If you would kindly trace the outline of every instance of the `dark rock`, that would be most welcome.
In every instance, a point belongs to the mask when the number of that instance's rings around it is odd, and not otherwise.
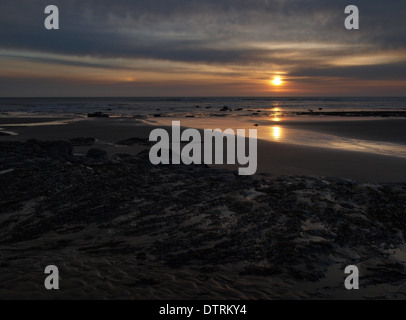
[[[64,141],[40,141],[35,139],[31,139],[23,144],[25,148],[24,149],[30,154],[36,155],[40,155],[57,159],[65,159],[72,156],[73,148],[71,143]]]
[[[221,109],[219,110],[222,111],[229,111],[230,110],[229,107],[225,106]]]
[[[153,117],[161,117],[161,114],[154,114]]]
[[[95,160],[105,160],[108,158],[107,153],[105,150],[97,149],[91,149],[87,151],[86,157],[91,158]]]
[[[0,141],[0,171],[14,169],[11,174],[1,174],[1,247],[11,246],[14,250],[0,250],[0,267],[7,263],[10,268],[35,279],[36,270],[32,271],[31,264],[41,265],[43,255],[60,254],[60,258],[71,262],[66,267],[75,273],[78,267],[85,278],[91,279],[95,271],[101,273],[109,291],[104,293],[98,286],[86,285],[86,290],[100,298],[123,296],[123,287],[131,291],[131,297],[143,297],[146,287],[158,298],[162,292],[162,284],[168,279],[160,275],[161,267],[169,266],[197,272],[190,274],[190,279],[197,282],[217,278],[225,284],[222,293],[238,298],[258,298],[258,293],[237,292],[225,286],[245,287],[251,283],[266,294],[268,281],[276,281],[293,287],[298,282],[300,288],[291,295],[306,298],[339,296],[337,289],[325,287],[325,282],[317,282],[331,275],[331,265],[342,265],[333,276],[343,277],[343,268],[350,262],[361,266],[363,284],[384,284],[399,296],[404,291],[405,267],[388,250],[403,253],[404,237],[406,233],[405,202],[406,184],[373,185],[357,183],[341,179],[309,177],[264,177],[260,179],[242,176],[228,170],[207,169],[197,165],[151,165],[146,149],[142,155],[115,155],[115,161],[98,165],[88,157],[69,162],[50,159],[46,154],[51,150],[62,148],[61,143],[32,140],[25,143]],[[107,254],[112,265],[124,267],[123,260],[130,263],[125,273],[137,271],[138,276],[118,281],[115,273],[110,274],[108,266],[104,268]],[[172,282],[169,288],[175,292],[184,292],[186,296],[197,296],[196,288],[189,288],[181,281],[178,286]],[[14,281],[11,277],[5,285],[20,294],[27,291],[18,278]],[[81,263],[73,258],[80,251],[92,260],[91,268],[83,269]],[[86,298],[90,293],[74,290],[64,293],[69,298]],[[218,297],[216,286],[208,288],[207,298]],[[229,272],[222,267],[226,265],[231,266],[236,277],[228,281]],[[92,149],[89,154],[107,156],[103,150]],[[179,273],[168,268],[170,277],[178,277]],[[278,291],[269,290],[269,297],[277,297]],[[28,298],[36,298],[37,292],[30,292]],[[28,242],[42,244],[39,246],[26,246]],[[140,237],[148,237],[152,241],[139,241]],[[263,195],[251,196],[253,189]],[[282,290],[281,295],[286,297],[286,291]]]
[[[73,138],[68,141],[73,145],[71,146],[92,146],[95,142],[95,138],[85,138],[82,137],[78,138]]]
[[[157,280],[152,278],[148,278],[142,277],[142,278],[137,281],[136,281],[134,285],[139,286],[149,286],[158,285],[161,283]]]
[[[88,113],[88,116],[89,118],[94,117],[100,117],[107,118],[110,116],[106,114],[104,114],[101,112],[96,112],[94,113]]]
[[[133,156],[129,154],[121,153],[120,154],[116,154],[112,157],[115,157],[113,158],[119,161],[129,159],[131,159]]]
[[[0,136],[9,136],[12,134],[8,134],[10,133],[0,131]]]
[[[144,138],[135,137],[131,138],[115,143],[118,145],[132,146],[133,145],[144,145],[148,146],[152,144],[151,143],[148,138]]]

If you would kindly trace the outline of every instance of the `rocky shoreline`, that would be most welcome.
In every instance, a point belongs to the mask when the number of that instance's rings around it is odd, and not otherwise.
[[[267,176],[241,177],[230,171],[187,165],[154,166],[150,164],[147,151],[136,155],[119,154],[111,157],[97,148],[85,156],[74,156],[73,145],[91,145],[91,138],[54,142],[31,140],[24,142],[0,141],[0,267],[0,299],[12,298],[75,299],[98,298],[121,299],[222,299],[335,298],[406,298],[406,264],[406,184],[370,184],[335,178],[284,176],[273,178]],[[50,263],[60,267],[62,288],[57,294],[43,289],[44,269]],[[348,265],[358,265],[361,273],[361,291],[351,294],[343,288],[344,268]],[[126,142],[145,144],[142,139]]]

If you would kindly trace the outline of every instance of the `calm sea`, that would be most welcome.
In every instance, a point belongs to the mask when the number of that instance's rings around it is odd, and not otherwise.
[[[259,110],[265,111],[277,108],[282,112],[316,110],[322,109],[326,111],[361,111],[406,110],[406,97],[398,98],[394,97],[386,98],[309,98],[243,98],[219,97],[191,98],[174,98],[169,98],[0,98],[0,116],[60,116],[64,115],[77,116],[83,116],[91,112],[101,111],[113,116],[152,116],[157,113],[166,116],[178,116],[190,114],[197,116],[209,116],[225,106],[234,109],[241,109],[248,112]]]

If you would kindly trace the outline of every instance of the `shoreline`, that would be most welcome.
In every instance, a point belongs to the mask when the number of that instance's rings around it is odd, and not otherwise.
[[[334,177],[357,180],[363,182],[380,182],[384,183],[397,182],[406,182],[406,170],[403,158],[366,153],[307,146],[294,145],[281,142],[275,142],[258,139],[258,169],[257,174],[269,174],[275,176],[291,175],[295,176],[308,175]],[[18,136],[6,136],[0,137],[0,141],[25,141],[33,138],[45,141],[52,140],[67,140],[82,137],[91,137],[97,139],[92,148],[98,148],[106,151],[111,155],[119,153],[137,154],[147,147],[124,145],[117,146],[118,142],[132,138],[148,139],[150,131],[155,128],[152,124],[148,125],[136,119],[120,118],[97,119],[85,119],[61,125],[6,127],[9,129],[18,132]],[[331,124],[293,123],[288,122],[286,126],[294,125],[309,128],[336,130],[344,130],[338,123],[334,129]],[[77,146],[73,152],[84,154],[90,147]],[[234,170],[238,165],[212,165],[216,167]],[[352,131],[346,134],[360,134],[356,131],[358,122],[353,122]],[[364,134],[370,134],[375,122],[364,124],[370,130]],[[389,124],[384,124],[385,120],[377,120],[383,127]],[[171,127],[164,127],[170,131]],[[347,122],[345,129],[350,125]]]
[[[379,141],[404,144],[406,149],[406,119],[398,118],[394,118],[390,119],[382,119],[356,120],[346,121],[344,127],[341,122],[329,120],[321,121],[311,121],[313,120],[305,121],[285,121],[280,125],[308,130],[315,130],[324,133],[351,138]]]

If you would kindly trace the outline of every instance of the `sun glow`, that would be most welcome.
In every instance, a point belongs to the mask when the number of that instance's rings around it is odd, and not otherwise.
[[[278,76],[277,76],[273,79],[272,83],[273,85],[280,86],[282,83],[282,81],[280,77]]]
[[[270,128],[271,130],[271,135],[274,141],[280,141],[280,140],[282,136],[282,131],[281,127],[277,126],[274,126]]]

